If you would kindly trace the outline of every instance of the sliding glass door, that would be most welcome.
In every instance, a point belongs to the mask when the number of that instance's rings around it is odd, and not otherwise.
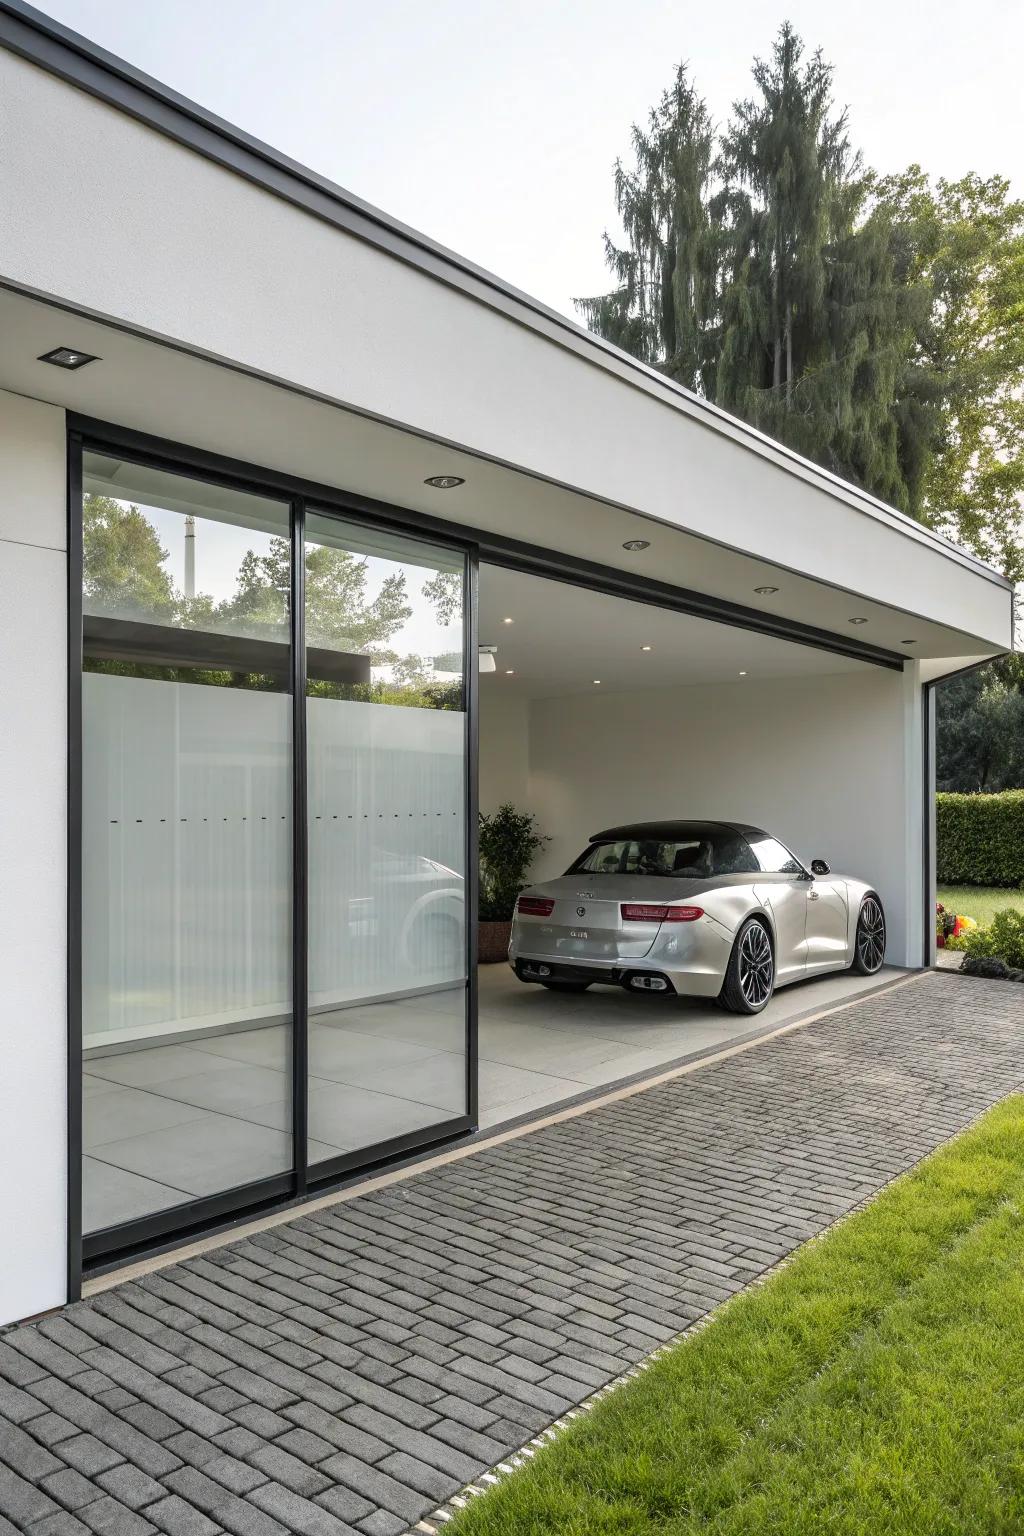
[[[306,739],[308,768],[309,888],[309,1161],[387,1143],[467,1111],[466,718],[464,648],[465,558],[396,533],[374,532],[310,511],[305,522]]]
[[[311,1184],[470,1123],[467,850],[470,845],[467,686],[468,567],[466,553],[306,504],[285,485],[268,491],[168,460],[92,446],[81,454],[80,1022],[81,1224],[86,1257],[100,1257],[303,1191]]]

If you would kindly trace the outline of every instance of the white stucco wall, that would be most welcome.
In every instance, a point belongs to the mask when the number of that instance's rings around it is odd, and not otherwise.
[[[529,712],[527,699],[516,695],[502,686],[504,679],[483,675],[480,680],[479,701],[479,783],[481,812],[490,813],[503,803],[510,802],[518,808],[526,809],[529,791],[528,776]]]
[[[825,857],[835,870],[870,880],[879,889],[889,917],[889,961],[898,964],[920,965],[922,953],[920,694],[914,675],[879,671],[860,676],[757,682],[534,701],[529,710],[529,772],[526,802],[553,840],[534,866],[535,879],[562,872],[594,831],[616,823],[660,817],[701,817],[743,820],[769,829],[806,858]],[[481,802],[494,798],[486,777],[491,759],[483,741],[487,720],[481,716]]]
[[[66,1299],[66,575],[64,412],[0,392],[0,909],[3,973],[0,1026],[0,1324],[56,1306]]]

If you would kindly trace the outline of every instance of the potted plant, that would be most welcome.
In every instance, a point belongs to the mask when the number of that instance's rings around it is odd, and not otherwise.
[[[482,965],[506,960],[517,899],[526,882],[527,872],[536,854],[550,839],[538,833],[535,817],[529,813],[519,811],[510,803],[505,803],[490,815],[480,814],[479,825],[480,885],[478,958]]]

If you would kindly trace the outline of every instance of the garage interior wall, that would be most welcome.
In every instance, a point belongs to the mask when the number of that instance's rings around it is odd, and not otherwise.
[[[0,1167],[3,1171],[0,1249],[0,1325],[63,1303],[66,1292],[66,906],[67,896],[66,723],[67,693],[65,424],[64,411],[0,391],[0,806],[0,930],[4,944],[3,1000],[0,1015]]]
[[[732,683],[527,700],[501,693],[502,677],[481,678],[481,806],[485,811],[506,798],[533,811],[550,841],[531,871],[537,880],[562,873],[596,830],[632,820],[690,817],[748,821],[770,830],[806,859],[824,857],[835,871],[866,879],[877,886],[889,917],[888,963],[916,966],[922,962],[921,795],[918,736],[921,694],[913,668],[901,673],[876,668],[859,675],[737,681]]]

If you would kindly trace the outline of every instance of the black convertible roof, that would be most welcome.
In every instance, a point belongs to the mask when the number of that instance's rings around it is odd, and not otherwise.
[[[713,838],[724,832],[737,833],[746,838],[765,838],[768,834],[751,825],[724,821],[692,820],[670,821],[666,820],[617,826],[591,835],[589,841],[593,842],[635,840],[640,841],[662,841],[666,842]]]

